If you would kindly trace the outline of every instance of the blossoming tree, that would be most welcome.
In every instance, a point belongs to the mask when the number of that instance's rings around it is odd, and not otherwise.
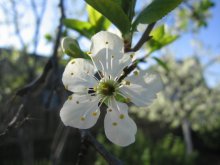
[[[15,93],[11,100],[7,102],[13,115],[9,115],[7,109],[1,114],[1,118],[0,137],[5,140],[9,131],[18,129],[18,135],[20,142],[24,164],[33,164],[34,156],[34,152],[33,148],[35,131],[35,127],[26,126],[22,127],[25,122],[31,119],[31,116],[35,117],[36,113],[48,113],[47,108],[54,103],[60,115],[55,114],[59,119],[56,134],[52,130],[53,139],[50,156],[50,159],[53,164],[59,164],[61,159],[61,155],[70,130],[80,131],[81,135],[81,148],[77,159],[78,165],[83,154],[83,147],[89,145],[93,146],[104,158],[110,164],[123,164],[120,160],[107,151],[103,145],[96,140],[94,135],[88,129],[92,128],[97,122],[100,117],[104,114],[104,131],[107,138],[114,144],[125,147],[135,142],[135,138],[138,127],[129,114],[129,106],[133,104],[139,107],[144,107],[149,106],[156,97],[158,92],[163,88],[163,83],[159,74],[148,70],[140,70],[139,63],[145,61],[154,51],[158,50],[176,40],[179,36],[176,34],[166,32],[162,21],[159,26],[157,23],[159,21],[182,3],[184,0],[154,0],[137,12],[135,10],[136,0],[85,0],[83,4],[87,6],[88,20],[84,21],[78,19],[66,18],[65,4],[64,0],[59,0],[60,17],[55,38],[49,35],[45,35],[48,41],[54,41],[53,50],[44,67],[42,67],[42,74],[34,80],[32,79],[38,74],[37,59],[38,38],[40,26],[42,18],[40,13],[44,13],[45,5],[40,10],[36,9],[37,3],[33,0],[31,2],[34,13],[37,17],[36,22],[37,27],[33,39],[34,52],[33,50],[34,61],[29,62],[28,59],[32,57],[27,55],[26,44],[22,39],[22,28],[18,25],[19,11],[16,6],[17,2],[13,0],[11,2],[14,12],[15,30],[23,47],[24,57],[18,65],[15,60],[15,66],[21,65],[28,68],[31,74],[28,80],[33,80]],[[177,16],[174,21],[179,23],[171,30],[179,32],[184,29],[181,23],[190,24],[186,21],[195,21],[198,26],[204,26],[206,22],[207,10],[213,4],[208,0],[203,0],[199,5],[203,12],[199,11],[194,3],[184,1],[185,6],[180,8],[177,12]],[[83,45],[79,45],[76,38],[72,39],[69,29],[79,33],[80,36],[91,40],[91,45],[90,50],[81,49]],[[114,27],[120,32],[116,34],[109,32],[109,27]],[[162,60],[158,58],[153,58],[157,63],[166,68]],[[144,44],[147,44],[149,52],[140,51]],[[47,118],[45,116],[45,122],[38,122],[38,127],[42,128],[40,124],[47,124]],[[182,14],[186,12],[188,16],[186,20],[182,20]],[[8,88],[2,87],[4,94],[8,94]],[[18,70],[11,75],[14,79],[14,74],[21,75]],[[142,59],[136,56],[137,53],[142,54]],[[144,28],[143,32],[138,31],[142,25]],[[65,70],[60,62],[66,63]],[[60,55],[59,47],[62,48],[63,53]],[[8,85],[2,76],[1,78],[7,86]],[[63,58],[63,54],[71,56]],[[135,37],[137,33],[140,38]],[[60,78],[61,69],[63,73]],[[37,102],[32,105],[33,100]],[[44,133],[41,129],[39,132]],[[62,81],[63,84],[58,84]],[[78,128],[72,129],[70,127]]]
[[[208,87],[205,81],[203,73],[203,68],[198,59],[194,57],[186,59],[183,61],[176,61],[171,57],[166,57],[165,61],[168,67],[169,65],[169,71],[164,69],[165,68],[160,68],[160,72],[165,86],[163,90],[160,94],[158,98],[149,108],[133,109],[140,117],[145,117],[152,121],[162,121],[168,123],[173,129],[181,125],[188,154],[192,153],[193,149],[193,144],[191,134],[191,129],[195,131],[213,130],[219,127],[220,122],[218,121],[219,117],[219,109],[220,105],[216,100],[219,96],[218,97],[219,90],[212,89]]]

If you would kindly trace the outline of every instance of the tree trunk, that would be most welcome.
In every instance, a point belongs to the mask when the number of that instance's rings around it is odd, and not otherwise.
[[[188,119],[185,118],[183,119],[181,125],[182,123],[182,129],[185,143],[186,147],[186,154],[189,155],[192,153],[193,149],[192,138],[191,134],[190,123]]]

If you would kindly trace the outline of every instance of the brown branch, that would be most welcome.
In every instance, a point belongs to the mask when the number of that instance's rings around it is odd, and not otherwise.
[[[86,137],[84,132],[80,130],[81,138],[81,143],[80,150],[77,157],[76,165],[78,165],[82,164],[82,161],[88,150],[89,146],[88,142],[86,141]]]
[[[135,52],[139,50],[145,42],[149,41],[152,37],[151,35],[150,37],[150,33],[153,29],[156,23],[156,22],[149,24],[145,31],[140,39],[134,47],[135,48],[132,48],[125,51],[128,52]],[[141,59],[136,60],[128,67],[127,67],[123,70],[123,74],[121,75],[117,81],[120,83],[123,79],[129,75],[137,66],[138,62],[145,60],[143,58]]]
[[[61,15],[60,17],[57,34],[54,46],[54,50],[57,50],[53,52],[51,59],[53,66],[53,70],[52,81],[55,82],[51,85],[51,89],[47,102],[46,100],[46,104],[45,107],[48,108],[52,99],[54,95],[54,91],[56,91],[56,88],[59,81],[59,76],[57,76],[59,71],[58,68],[58,62],[57,51],[60,45],[60,40],[62,36],[63,20],[64,18],[65,20],[64,4],[64,0],[60,0],[58,6],[60,10]]]
[[[51,57],[46,64],[44,68],[43,72],[40,77],[28,84],[27,85],[16,92],[16,95],[21,96],[23,96],[30,92],[34,91],[36,89],[42,84],[45,82],[49,72],[52,68],[53,66]]]
[[[23,109],[24,105],[22,103],[19,107],[17,112],[10,122],[9,122],[7,126],[4,130],[4,132],[3,130],[0,134],[0,137],[6,135],[8,131],[12,130],[13,128],[17,128],[18,126],[18,123],[19,123],[18,120],[21,114],[21,112]],[[22,124],[19,124],[20,125],[24,124],[23,123],[23,122],[22,120]]]
[[[140,39],[134,47],[135,48],[130,48],[132,49],[125,51],[128,52],[135,52],[139,50],[145,42],[146,42],[152,38],[152,36],[150,36],[150,32],[151,32],[156,23],[156,22],[149,24],[145,31]]]
[[[12,101],[14,100],[16,96],[20,96],[22,97],[26,96],[31,92],[35,91],[38,88],[44,83],[45,83],[46,79],[47,78],[50,71],[54,68],[56,68],[55,70],[57,71],[57,64],[58,66],[57,57],[57,51],[59,46],[60,40],[62,33],[62,20],[65,16],[64,15],[63,0],[60,0],[60,4],[59,5],[61,12],[60,24],[58,27],[58,31],[55,44],[54,45],[54,50],[52,55],[46,64],[42,73],[40,77],[28,84],[24,87],[16,92],[15,96],[13,97]],[[21,111],[25,105],[24,103],[20,105],[18,110],[14,118],[10,121],[8,125],[2,133],[0,133],[0,136],[5,135],[11,128],[15,128],[18,125],[23,125],[19,123],[18,118],[20,117]],[[22,123],[28,119],[30,118],[26,117],[22,121]],[[11,1],[14,2],[13,0]]]
[[[138,61],[136,60],[128,67],[127,67],[123,70],[123,74],[121,75],[117,81],[119,82],[117,83],[119,83],[131,73],[137,66]]]
[[[36,56],[36,52],[39,42],[39,32],[43,17],[45,12],[47,1],[43,0],[42,7],[41,11],[39,12],[38,13],[37,6],[35,0],[31,0],[31,4],[33,11],[34,17],[35,15],[35,26],[36,24],[34,35],[34,42],[33,55]]]
[[[49,73],[54,67],[57,72],[57,66],[58,64],[57,59],[57,52],[59,47],[60,41],[62,34],[62,26],[63,28],[62,19],[66,18],[65,17],[64,8],[63,4],[63,0],[60,0],[59,6],[61,13],[60,22],[58,28],[57,28],[58,30],[54,46],[52,55],[45,66],[43,72],[40,77],[35,80],[21,89],[17,91],[16,95],[21,96],[23,96],[30,92],[34,91],[36,89],[42,84],[45,82],[47,77]]]
[[[115,157],[105,149],[103,145],[98,142],[91,134],[88,130],[80,130],[81,136],[81,137],[85,139],[85,143],[86,142],[89,144],[107,161],[109,165],[123,165],[123,162],[122,161]]]
[[[63,1],[65,0],[60,0],[59,4],[58,5],[60,9],[61,16],[60,17],[59,24],[57,30],[57,34],[54,46],[54,51],[52,56],[53,58],[57,58],[57,51],[59,47],[60,43],[60,41],[62,34],[63,23],[62,23],[64,18],[65,18],[64,8],[64,4]]]
[[[55,133],[53,141],[51,147],[51,153],[50,157],[51,161],[51,164],[55,165],[60,164],[61,158],[62,153],[66,143],[70,130],[70,129],[65,127],[61,121],[60,124],[59,124]]]
[[[15,32],[18,37],[19,41],[21,44],[23,51],[25,48],[25,43],[22,37],[21,32],[19,26],[18,19],[19,21],[18,16],[18,12],[16,8],[16,1],[14,0],[10,0],[10,1],[12,5],[13,19],[14,26],[15,28]]]

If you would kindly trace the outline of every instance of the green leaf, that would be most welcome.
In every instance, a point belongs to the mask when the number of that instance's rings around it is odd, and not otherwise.
[[[160,19],[166,15],[179,5],[183,0],[154,0],[153,2],[144,9],[143,10],[137,17],[133,24],[133,29],[134,31],[139,23],[148,24],[155,22]]]
[[[151,37],[152,35],[155,40],[159,40],[164,36],[165,32],[165,29],[163,24],[162,26],[160,26],[155,29],[151,32]]]
[[[102,30],[107,30],[111,24],[111,22],[107,19],[105,17],[101,17],[97,22],[95,26],[94,25],[95,33],[96,33]]]
[[[87,59],[89,58],[81,49],[77,41],[78,40],[73,39],[69,37],[65,37],[62,41],[61,46],[64,53],[71,57],[76,58],[87,58]]]
[[[103,16],[103,15],[89,5],[87,5],[87,9],[89,18],[89,22],[93,27],[95,31],[95,33],[96,33],[102,30],[106,30],[111,24],[109,20],[104,17]]]
[[[167,64],[163,61],[156,57],[151,57],[161,66],[168,72],[169,72],[169,68]]]
[[[88,38],[91,38],[94,33],[95,33],[93,28],[91,24],[87,22],[80,21],[75,19],[64,19],[63,22],[65,26],[71,29],[75,30],[81,34]]]
[[[151,35],[153,38],[147,42],[147,47],[149,51],[148,55],[149,54],[150,54],[155,51],[160,49],[175,41],[179,36],[178,35],[174,35],[170,34],[169,33],[165,31],[164,25],[160,26],[155,29],[151,32]]]
[[[116,2],[109,0],[85,0],[88,4],[98,11],[111,21],[122,33],[123,34],[125,34],[129,32],[131,27],[130,22],[127,16],[122,9]]]
[[[215,6],[215,3],[211,2],[213,1],[207,0],[202,0],[201,3],[200,10],[204,10],[203,11],[207,10],[211,7]]]
[[[45,34],[44,38],[45,36],[45,38],[48,42],[52,41],[53,37],[52,38],[51,34],[47,34],[49,33]]]
[[[94,26],[95,26],[97,22],[102,16],[101,14],[89,5],[87,5],[86,9],[87,7],[87,11],[89,16],[89,22]]]
[[[121,5],[122,8],[125,13],[128,17],[130,21],[132,21],[135,14],[135,13],[134,9],[135,11],[136,0],[122,0]]]

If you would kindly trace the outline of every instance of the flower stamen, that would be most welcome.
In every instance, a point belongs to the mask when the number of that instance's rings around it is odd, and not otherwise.
[[[120,114],[119,117],[120,119],[124,119],[125,118],[124,114]]]
[[[113,126],[117,126],[119,124],[117,122],[113,122],[112,124]]]

